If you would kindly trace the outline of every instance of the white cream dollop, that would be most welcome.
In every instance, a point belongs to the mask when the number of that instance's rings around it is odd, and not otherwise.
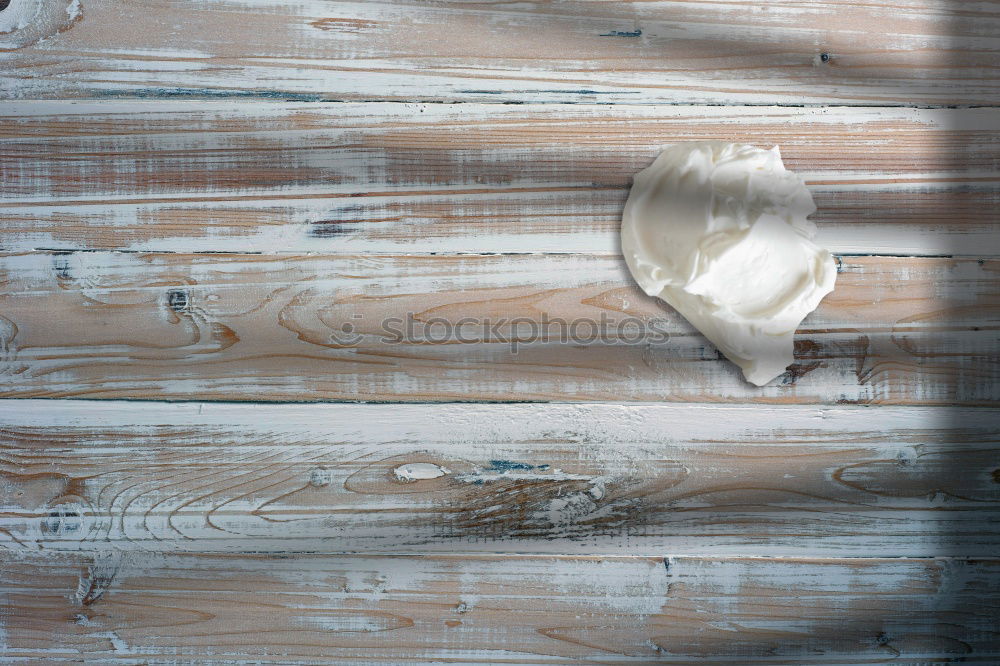
[[[817,227],[806,218],[817,209],[801,178],[784,168],[777,146],[770,150],[719,141],[678,143],[664,150],[649,167],[637,174],[624,210],[621,233],[622,249],[632,276],[648,295],[660,297],[676,309],[742,370],[746,380],[761,387],[793,364],[793,334],[800,323],[834,287],[837,267],[830,253],[813,242]]]

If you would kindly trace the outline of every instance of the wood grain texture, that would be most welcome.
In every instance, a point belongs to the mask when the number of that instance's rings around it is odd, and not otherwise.
[[[9,0],[0,11],[0,399],[0,426],[0,663],[80,663],[872,664],[1000,663],[1000,550],[1000,321],[998,207],[1000,203],[1000,0],[737,1],[277,0]],[[617,226],[631,177],[665,144],[706,137],[780,146],[788,166],[804,175],[819,204],[820,241],[841,255],[838,288],[800,329],[794,366],[772,386],[755,390],[675,313],[636,291],[618,255]],[[567,404],[260,404],[280,400],[396,401],[557,400]],[[527,343],[541,318],[590,323],[568,342],[558,327]],[[259,401],[248,403],[39,400],[32,397]]]
[[[753,664],[994,663],[998,660],[996,614],[1000,596],[992,583],[1000,573],[1000,562],[953,560],[842,560],[444,556],[432,557],[292,557],[129,554],[2,557],[0,576],[9,608],[2,620],[7,660],[45,659],[48,663],[83,659],[111,663],[207,660],[213,663],[520,664],[716,663]]]
[[[0,246],[7,250],[56,249],[277,252],[558,252],[617,253],[621,209],[635,172],[649,164],[663,145],[686,140],[721,139],[780,147],[787,166],[803,175],[816,197],[819,241],[837,253],[1000,256],[997,209],[1000,204],[1000,116],[992,109],[890,109],[519,105],[305,104],[156,102],[74,104],[29,102],[0,104],[0,173],[3,177]]]
[[[16,551],[371,552],[520,552],[651,555],[672,554],[841,556],[992,556],[1000,545],[999,410],[919,407],[833,408],[699,405],[274,405],[131,403],[33,400],[0,402],[0,532],[3,548]]]
[[[830,0],[823,3],[715,1],[664,2],[576,0],[557,2],[326,2],[318,0],[211,0],[194,7],[165,0],[12,0],[10,10],[0,14],[1,88],[4,98],[143,97],[242,97],[314,100],[335,99],[687,103],[811,103],[914,104],[997,103],[1000,87],[993,72],[1000,63],[1000,4],[991,0],[965,4],[943,0]]]
[[[998,397],[997,261],[930,258],[844,257],[836,289],[798,329],[796,366],[764,389],[747,384],[737,370],[673,310],[635,288],[620,257],[573,255],[435,256],[294,256],[78,252],[0,255],[0,315],[5,397],[70,397],[271,400],[644,400],[830,403],[996,404]]]

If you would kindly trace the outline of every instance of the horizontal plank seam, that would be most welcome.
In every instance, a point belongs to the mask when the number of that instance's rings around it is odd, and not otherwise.
[[[239,100],[278,104],[294,102],[305,104],[423,104],[499,106],[528,104],[550,106],[577,106],[582,105],[636,107],[660,106],[665,107],[720,107],[831,108],[854,108],[875,109],[880,108],[937,109],[952,110],[1000,108],[1000,104],[934,104],[870,102],[810,102],[792,103],[771,101],[730,103],[724,102],[651,101],[645,102],[556,101],[507,99],[503,100],[453,100],[433,98],[327,98],[319,94],[314,95],[291,93],[280,91],[258,91],[255,95],[241,92],[230,94],[213,92],[201,94],[146,94],[136,97],[126,93],[105,95],[94,97],[0,99],[0,103],[62,102],[71,103],[78,102],[135,101],[139,102],[163,100],[201,102]],[[500,95],[509,95],[500,91]]]
[[[536,405],[573,407],[582,406],[598,408],[603,407],[617,407],[654,408],[667,405],[686,408],[713,407],[721,409],[739,407],[750,409],[825,410],[882,409],[929,410],[974,409],[978,411],[995,410],[1000,412],[1000,405],[972,403],[952,404],[905,404],[883,403],[819,403],[767,404],[748,402],[686,401],[682,402],[618,401],[522,400],[399,400],[247,400],[225,399],[163,400],[151,398],[136,398],[120,397],[108,399],[100,399],[81,397],[46,397],[38,396],[14,397],[0,397],[0,403],[22,403],[32,401],[43,401],[49,406],[59,402],[73,402],[75,407],[87,402],[102,408],[112,407],[117,403],[140,403],[151,408],[181,405],[198,405],[213,406],[226,405],[268,407],[286,405],[392,405],[443,407],[461,405],[495,405],[499,406]]]
[[[280,552],[243,550],[237,552],[220,550],[176,551],[166,550],[136,551],[108,548],[91,550],[57,551],[4,550],[0,554],[0,561],[13,557],[21,559],[30,558],[56,559],[77,558],[85,559],[99,555],[113,553],[132,558],[167,556],[196,559],[200,557],[284,559],[295,556],[316,558],[337,556],[368,557],[377,559],[404,558],[444,559],[453,558],[494,560],[498,558],[533,560],[631,560],[642,561],[652,559],[706,561],[755,561],[795,563],[840,562],[971,562],[1000,564],[1000,557],[951,555],[911,556],[906,555],[869,557],[855,556],[747,555],[721,555],[711,552],[693,554],[687,551],[676,556],[657,551],[646,554],[605,554],[561,552],[549,553],[506,551],[488,552],[416,550],[397,551],[357,550],[284,550]]]
[[[397,252],[356,250],[340,252],[336,251],[300,251],[292,250],[267,252],[255,251],[202,250],[194,251],[173,250],[77,248],[37,247],[30,250],[5,250],[0,247],[0,254],[23,255],[35,253],[44,254],[60,254],[64,255],[80,253],[135,255],[151,255],[155,254],[172,255],[274,256],[279,257],[331,257],[346,256],[429,257],[463,257],[550,256],[614,257],[622,255],[616,252],[545,251],[533,252],[524,251],[500,252],[465,252],[459,251],[437,252]],[[920,259],[941,258],[945,259],[984,256],[977,254],[919,254],[897,253],[865,253],[835,252],[834,257],[859,258],[863,257],[880,258],[909,258]]]

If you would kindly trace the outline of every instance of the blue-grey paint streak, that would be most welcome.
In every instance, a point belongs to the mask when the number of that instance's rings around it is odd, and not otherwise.
[[[612,31],[605,33],[600,34],[600,36],[605,37],[640,37],[642,33],[641,29],[637,29],[633,31]]]
[[[94,91],[98,97],[111,98],[129,98],[152,99],[177,98],[240,98],[267,99],[294,102],[301,102],[324,101],[324,96],[318,94],[268,90],[215,90],[211,89],[154,87],[150,88],[129,88],[118,90],[105,89]]]
[[[544,470],[550,466],[546,464],[542,465],[534,465],[506,460],[490,460],[490,466],[486,469],[489,471],[497,471],[501,472],[510,471],[523,471],[537,469]]]

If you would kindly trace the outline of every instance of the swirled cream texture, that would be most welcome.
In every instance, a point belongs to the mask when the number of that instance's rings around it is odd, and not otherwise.
[[[664,299],[741,368],[746,380],[761,387],[779,375],[793,362],[793,334],[801,322],[835,286],[836,266],[830,253],[813,242],[817,227],[806,218],[817,209],[801,178],[785,169],[777,147],[770,150],[724,142],[679,143],[664,150],[649,167],[637,174],[624,210],[621,235],[623,253],[633,277],[647,294]]]

